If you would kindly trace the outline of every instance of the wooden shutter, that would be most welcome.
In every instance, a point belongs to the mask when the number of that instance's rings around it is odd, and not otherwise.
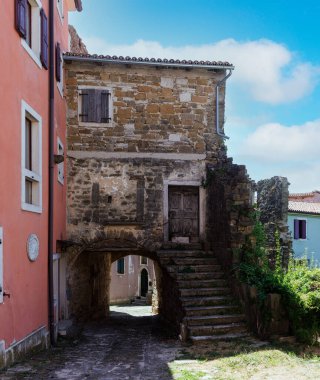
[[[298,219],[294,219],[294,239],[299,239],[299,221]]]
[[[300,239],[306,239],[306,220],[300,220]]]
[[[81,121],[86,122],[97,122],[97,114],[95,102],[96,100],[96,90],[92,89],[86,89],[81,91],[80,95],[82,99],[81,102],[81,114],[80,112]]]
[[[24,38],[26,38],[26,34],[27,30],[26,31],[27,25],[27,0],[15,0],[15,21],[16,29],[20,36]]]
[[[109,111],[110,103],[110,92],[106,91],[107,90],[102,90],[101,93],[101,118],[100,122],[103,123],[109,123],[110,119],[110,109]]]
[[[61,82],[61,51],[60,44],[61,43],[57,42],[56,47],[56,61],[55,59],[56,67],[56,80],[59,82]]]
[[[40,59],[42,64],[45,69],[48,69],[48,22],[47,17],[43,9],[42,8],[40,12],[41,24],[41,44]]]

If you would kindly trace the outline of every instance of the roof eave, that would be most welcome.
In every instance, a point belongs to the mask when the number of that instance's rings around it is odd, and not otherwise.
[[[82,5],[82,0],[74,0],[77,11],[80,12],[83,10]]]
[[[78,61],[96,63],[103,63],[133,65],[157,66],[168,67],[198,69],[204,69],[233,70],[235,66],[231,65],[213,65],[199,64],[177,63],[165,62],[151,61],[127,60],[111,59],[95,57],[88,57],[76,56],[64,55],[64,60],[69,62],[74,61]]]

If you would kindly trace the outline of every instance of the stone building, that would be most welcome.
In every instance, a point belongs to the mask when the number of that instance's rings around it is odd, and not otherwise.
[[[69,53],[64,56],[66,73],[68,169],[67,220],[68,239],[64,242],[68,253],[67,291],[70,313],[79,318],[95,315],[108,315],[111,262],[128,255],[141,255],[155,260],[158,303],[154,306],[163,317],[178,327],[182,322],[182,333],[198,338],[244,331],[243,317],[231,303],[230,290],[223,271],[225,267],[230,269],[234,258],[233,252],[243,241],[245,235],[251,231],[248,219],[240,209],[251,207],[251,184],[244,167],[235,165],[227,158],[224,140],[225,84],[234,67],[226,62],[182,61],[116,57]],[[218,264],[216,255],[222,257],[222,266]],[[204,314],[213,318],[206,324]]]

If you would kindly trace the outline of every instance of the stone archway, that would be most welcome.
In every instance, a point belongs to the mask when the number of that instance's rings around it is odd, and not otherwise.
[[[159,265],[156,253],[147,250],[137,245],[133,239],[127,239],[112,237],[100,236],[100,239],[96,239],[74,245],[68,249],[67,282],[67,292],[70,315],[79,320],[95,319],[108,317],[110,301],[111,267],[113,262],[129,255],[134,256],[143,256],[153,260],[155,267],[155,276],[161,276],[162,270]],[[162,293],[158,286],[155,293],[160,298]],[[154,309],[156,313],[158,310],[158,305],[162,303],[157,300]],[[147,283],[147,292],[148,290],[148,281]]]

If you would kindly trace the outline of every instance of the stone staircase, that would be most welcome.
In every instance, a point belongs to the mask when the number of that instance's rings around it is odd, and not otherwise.
[[[193,244],[191,247],[172,248],[168,247],[157,252],[162,266],[166,268],[171,277],[175,279],[179,290],[181,302],[185,316],[182,323],[187,329],[187,336],[192,342],[196,342],[225,339],[237,339],[248,335],[245,321],[245,317],[241,312],[238,305],[232,296],[225,275],[212,252],[206,252],[202,250],[200,245]]]

